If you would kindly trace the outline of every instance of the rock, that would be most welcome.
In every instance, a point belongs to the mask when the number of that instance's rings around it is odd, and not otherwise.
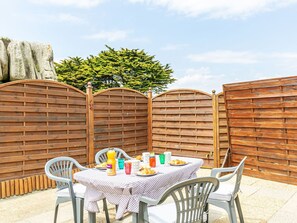
[[[7,49],[9,58],[9,64],[10,68],[9,71],[10,81],[16,80],[31,79],[39,79],[40,75],[37,72],[36,67],[34,63],[33,57],[30,44],[28,42],[22,41],[13,41],[11,42],[10,42]]]
[[[57,76],[54,68],[53,61],[53,52],[51,47],[49,44],[35,43],[31,43],[24,41],[16,41],[12,40],[12,41],[8,43],[7,51],[9,62],[9,80],[11,81],[15,80],[32,79],[46,79],[57,80]],[[1,54],[0,56],[0,65],[1,63]],[[1,52],[1,44],[0,46],[0,54]]]
[[[0,81],[4,81],[8,80],[9,76],[8,78],[8,59],[6,47],[3,41],[0,38]]]
[[[47,79],[56,80],[57,78],[53,63],[53,51],[50,45],[49,44],[37,43],[30,43],[31,47],[33,56],[35,63],[38,75],[38,79]]]

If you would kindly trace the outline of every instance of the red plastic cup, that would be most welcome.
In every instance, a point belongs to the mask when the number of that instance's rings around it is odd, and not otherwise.
[[[126,175],[130,175],[131,173],[132,163],[130,162],[126,162],[124,163],[125,169],[125,173]]]

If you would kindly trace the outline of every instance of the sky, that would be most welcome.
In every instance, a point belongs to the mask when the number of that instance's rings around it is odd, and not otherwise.
[[[105,45],[115,48],[142,49],[164,65],[168,63],[174,71],[173,77],[177,79],[175,83],[170,85],[168,89],[187,88],[199,90],[209,93],[213,90],[221,93],[223,84],[297,75],[297,0],[181,0],[8,0],[0,0],[0,36],[18,40],[23,40],[35,42],[49,43],[53,47],[55,61],[77,56],[85,58],[91,55],[96,55],[106,49]]]

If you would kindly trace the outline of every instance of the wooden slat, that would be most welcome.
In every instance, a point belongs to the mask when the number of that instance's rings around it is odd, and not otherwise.
[[[130,105],[125,105],[124,107],[120,105],[112,105],[106,106],[98,105],[94,104],[94,108],[95,110],[105,112],[111,110],[109,111],[114,111],[114,110],[116,111],[120,109],[127,110],[136,110],[145,111],[147,110],[147,106],[146,104]]]
[[[10,111],[19,112],[36,112],[40,113],[44,112],[53,113],[62,113],[85,114],[86,112],[86,110],[85,109],[71,108],[63,108],[63,109],[56,107],[58,108],[49,108],[39,107],[21,106],[13,106],[5,107],[1,106],[0,108],[0,112],[7,112],[5,111],[12,112]]]
[[[0,147],[0,149],[1,153],[16,152],[21,150],[22,151],[32,151],[37,150],[41,148],[45,150],[58,149],[73,148],[78,147],[82,147],[86,146],[86,141],[81,141],[77,142],[59,143],[45,144],[27,145],[10,146],[6,146]]]
[[[187,101],[204,100],[211,100],[211,96],[207,95],[197,94],[199,95],[195,94],[190,94],[188,95],[184,95],[173,97],[166,97],[166,101]],[[156,97],[152,100],[155,102],[163,101],[163,98]]]
[[[178,117],[180,116],[174,117],[165,117],[159,116],[161,117],[156,116],[158,117],[154,117],[154,121],[162,121],[166,122],[166,121],[183,122],[208,122],[212,123],[212,116],[196,117],[190,117],[192,118],[186,117]]]
[[[113,103],[123,103],[121,102],[128,103],[132,103],[147,104],[147,98],[143,97],[139,97],[127,98],[127,96],[125,93],[125,97],[124,99],[120,98],[105,98],[101,97],[100,100],[96,100],[95,102],[100,102],[100,103],[104,102]]]
[[[59,117],[55,116],[51,117],[40,117],[28,116],[24,117],[10,116],[0,116],[0,122],[13,122],[11,123],[19,122],[57,122],[74,121],[86,121],[86,118],[84,117]]]
[[[135,113],[134,111],[134,113],[130,112],[127,112],[123,113],[100,113],[94,114],[94,117],[97,118],[107,118],[126,117],[124,118],[129,117],[147,117],[147,112],[139,112]]]
[[[0,90],[4,92],[23,93],[27,93],[39,95],[46,95],[65,96],[66,91],[64,92],[62,92],[54,90],[49,90],[37,89],[25,87],[13,87],[13,85],[9,86],[2,88]],[[85,98],[86,96],[77,92],[67,92],[67,96],[75,97],[80,98]]]
[[[265,122],[261,122],[245,121],[243,118],[242,121],[237,120],[233,120],[229,119],[229,127],[243,127],[243,126],[247,128],[260,128],[279,129],[297,129],[296,121],[296,123],[281,123],[271,122],[274,120],[270,120]]]
[[[56,135],[38,135],[38,139],[36,136],[37,135],[29,136],[18,136],[0,137],[0,142],[8,142],[25,141],[34,141],[49,140],[56,139],[54,140],[63,139],[73,139],[82,138],[86,138],[86,134],[60,134]]]
[[[69,130],[69,131],[73,130],[77,130],[86,129],[86,125],[74,125],[56,126],[42,126],[38,125],[40,126],[9,126],[9,128],[6,126],[0,126],[0,132],[7,132],[5,133],[12,132],[22,132],[39,131],[58,131]]]
[[[6,95],[2,95],[0,99],[0,102],[21,102],[19,101],[25,102],[41,104],[48,104],[67,105],[85,105],[85,100],[78,99],[76,100],[67,99],[51,98],[41,98],[37,96],[35,97],[14,96]]]
[[[164,123],[159,123],[153,122],[153,128],[162,128],[160,127],[167,128],[171,128],[176,129],[174,128],[189,129],[199,129],[203,130],[206,129],[211,130],[213,129],[212,124],[213,123],[198,123],[190,125],[188,124],[171,123],[170,124]]]

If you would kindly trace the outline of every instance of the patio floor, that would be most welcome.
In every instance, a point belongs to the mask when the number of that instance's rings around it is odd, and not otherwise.
[[[242,180],[240,197],[241,205],[243,210],[244,218],[246,223],[262,223],[266,222],[277,223],[293,223],[297,222],[297,186],[291,185],[244,176],[243,176]],[[0,223],[44,223],[53,222],[55,198],[55,189],[48,190],[36,192],[22,196],[18,196],[0,200]],[[58,223],[73,223],[71,203],[69,202],[60,205],[58,217]],[[210,207],[210,222],[217,223],[225,223],[229,222],[226,213],[221,209],[211,206]],[[122,220],[115,220],[115,210],[114,205],[109,205],[109,211],[111,222],[118,223],[127,223],[131,222],[131,215],[127,214],[125,216]],[[197,172],[198,177],[205,176],[209,176],[210,170],[206,169],[202,169]],[[97,222],[105,222],[104,213],[99,213],[97,216]],[[87,212],[85,212],[85,222],[87,222]],[[99,202],[99,206],[102,206],[102,202]]]

